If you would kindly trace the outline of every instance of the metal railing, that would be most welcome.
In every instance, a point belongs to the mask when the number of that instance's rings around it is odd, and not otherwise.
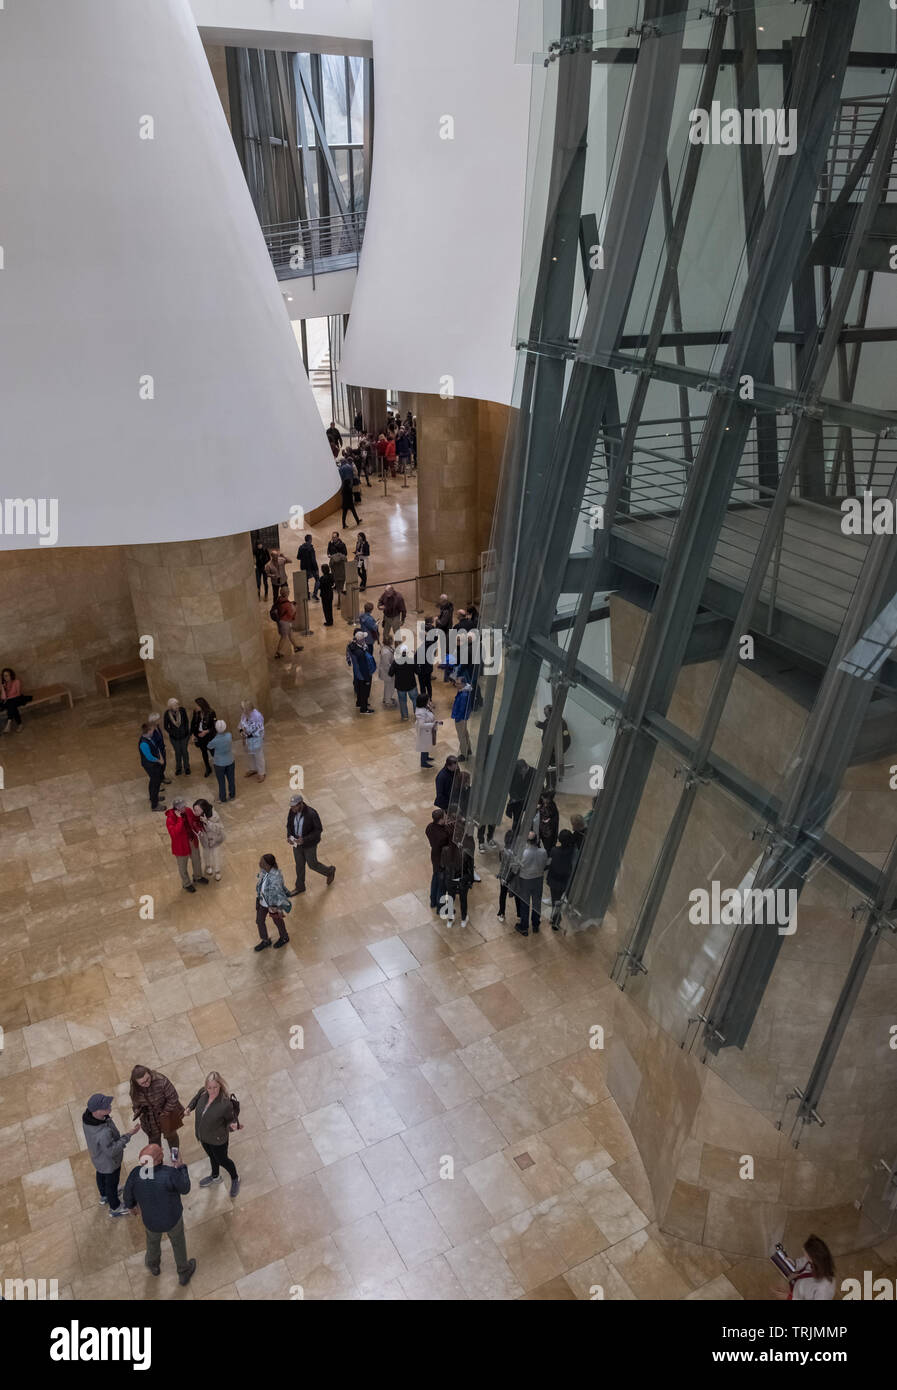
[[[361,211],[324,218],[306,219],[262,226],[262,231],[278,279],[312,276],[313,284],[317,275],[338,270],[357,267],[364,233],[365,213]]]
[[[422,586],[432,581],[433,595],[443,592],[448,594],[457,610],[477,601],[480,593],[481,572],[478,568],[454,572],[444,571],[398,579],[374,577],[369,573],[365,594],[376,604],[381,593],[390,584],[401,593],[406,602],[408,615],[436,614],[438,606],[434,597],[424,596]],[[348,577],[346,595],[355,600],[344,605],[342,616],[347,623],[355,624],[359,613],[358,584],[354,574]],[[413,588],[413,608],[409,599]]]

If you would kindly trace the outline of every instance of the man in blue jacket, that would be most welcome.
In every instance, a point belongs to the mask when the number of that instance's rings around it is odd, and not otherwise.
[[[131,1212],[139,1208],[146,1232],[145,1264],[152,1274],[158,1276],[160,1272],[162,1234],[168,1236],[175,1257],[180,1285],[188,1285],[196,1266],[196,1261],[187,1257],[181,1197],[190,1191],[189,1172],[179,1157],[171,1167],[163,1163],[163,1153],[160,1145],[150,1144],[142,1149],[139,1156],[140,1162],[129,1174],[123,1193],[123,1206]]]
[[[469,680],[462,678],[457,681],[458,690],[453,702],[451,716],[454,722],[459,742],[459,750],[458,761],[467,760],[472,751],[470,740],[467,728],[467,723],[471,710],[471,705],[473,694],[472,686]]]
[[[347,645],[346,660],[352,670],[357,706],[361,714],[374,714],[369,705],[369,698],[373,674],[376,669],[376,661],[368,647],[365,633],[361,628],[355,632],[353,641]]]

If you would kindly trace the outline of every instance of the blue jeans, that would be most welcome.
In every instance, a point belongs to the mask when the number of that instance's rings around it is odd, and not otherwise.
[[[400,711],[401,720],[408,719],[408,691],[396,690]]]
[[[223,767],[216,764],[214,768],[218,784],[219,794],[219,799],[223,802],[227,801],[227,787],[229,787],[231,799],[235,799],[235,761],[228,765]]]
[[[443,876],[441,870],[434,870],[431,877],[430,892],[430,904],[431,908],[438,908],[440,904],[440,900],[443,893]]]

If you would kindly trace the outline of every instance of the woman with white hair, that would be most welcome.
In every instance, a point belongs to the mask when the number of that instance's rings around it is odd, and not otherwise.
[[[232,735],[228,732],[226,722],[220,719],[215,722],[215,735],[207,744],[208,751],[212,753],[214,768],[218,784],[219,800],[224,803],[228,800],[227,791],[229,787],[231,800],[235,799],[235,760]]]
[[[265,729],[263,716],[250,700],[242,700],[241,705],[242,715],[239,727],[252,768],[243,775],[248,777],[257,776],[260,784],[265,780],[266,768],[263,744]]]
[[[147,722],[150,732],[149,737],[152,744],[162,762],[163,771],[162,782],[168,786],[172,780],[166,776],[167,751],[161,727],[161,717],[157,712],[147,715]]]

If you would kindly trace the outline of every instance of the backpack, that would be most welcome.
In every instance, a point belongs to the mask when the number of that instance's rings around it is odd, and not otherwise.
[[[279,621],[279,610],[278,605],[276,602],[269,611],[269,616],[271,620],[276,622]]]

